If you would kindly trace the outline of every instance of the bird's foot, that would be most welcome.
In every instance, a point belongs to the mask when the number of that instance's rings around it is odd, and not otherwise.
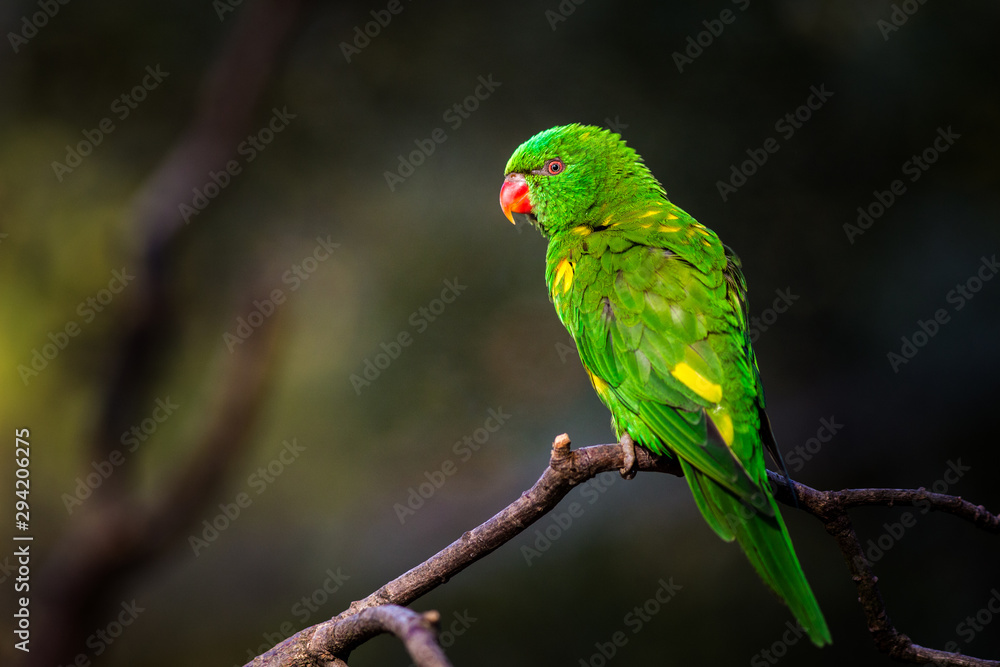
[[[627,433],[623,433],[620,439],[620,445],[622,449],[624,460],[624,465],[619,471],[622,478],[629,480],[633,479],[637,473],[637,462],[635,448],[635,443]]]

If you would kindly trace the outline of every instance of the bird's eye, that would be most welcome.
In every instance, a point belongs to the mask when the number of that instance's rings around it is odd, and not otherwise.
[[[557,157],[546,162],[544,166],[544,172],[549,175],[556,175],[561,173],[564,171],[565,167],[564,163]]]

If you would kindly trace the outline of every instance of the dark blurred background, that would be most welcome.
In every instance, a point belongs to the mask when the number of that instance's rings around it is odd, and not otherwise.
[[[576,446],[612,441],[608,421],[549,302],[543,280],[544,242],[530,226],[505,222],[496,201],[506,161],[520,142],[555,123],[582,122],[613,127],[643,156],[675,202],[718,233],[743,259],[772,424],[794,478],[819,489],[926,486],[1000,509],[996,417],[1000,288],[997,272],[1000,99],[997,4],[992,2],[640,2],[273,4],[248,2],[76,3],[5,2],[0,10],[0,258],[4,429],[31,428],[34,654],[59,646],[51,665],[82,659],[96,665],[240,665],[289,634],[340,612],[506,506],[542,473],[554,435],[568,431]],[[721,543],[699,517],[684,480],[649,473],[627,483],[611,473],[570,495],[583,514],[562,528],[554,515],[412,606],[441,611],[447,651],[456,665],[748,664],[888,664],[873,645],[841,554],[814,517],[784,510],[800,558],[831,626],[835,644],[820,651],[787,630],[791,617],[757,578],[736,546]],[[1000,658],[1000,615],[971,632],[965,619],[984,610],[1000,584],[997,539],[956,518],[898,506],[853,511],[894,623],[919,644]],[[409,664],[397,640],[382,637],[355,651],[351,665]],[[744,182],[730,178],[771,137],[778,147]],[[662,580],[682,587],[646,620],[632,611],[656,596]],[[148,506],[162,513],[131,543],[132,513]],[[113,562],[94,579],[73,563],[82,552]],[[2,573],[5,628],[12,618],[13,573]],[[610,659],[600,654],[619,630],[628,640]],[[219,406],[248,386],[234,418]],[[42,605],[65,594],[64,621]],[[19,657],[6,630],[0,662]],[[0,470],[12,490],[13,456],[4,455]],[[873,221],[855,234],[861,206]],[[202,467],[200,447],[218,455]],[[85,500],[88,475],[100,485]],[[720,195],[720,180],[740,187]]]

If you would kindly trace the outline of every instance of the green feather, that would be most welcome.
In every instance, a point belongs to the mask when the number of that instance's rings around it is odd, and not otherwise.
[[[768,505],[757,508],[733,496],[697,471],[692,471],[697,482],[704,490],[706,502],[714,516],[722,516],[729,533],[743,549],[751,563],[764,580],[789,606],[793,614],[814,643],[821,645],[832,642],[828,628],[799,563],[776,503],[770,493],[762,497]],[[766,508],[774,516],[760,516]],[[723,533],[713,525],[717,532],[725,539]],[[697,484],[693,481],[690,485],[693,490]],[[707,512],[702,508],[703,517]]]
[[[637,444],[679,460],[697,505],[706,522],[724,541],[736,540],[764,581],[784,600],[816,645],[830,643],[829,631],[800,566],[767,481],[763,451],[773,446],[759,373],[747,330],[746,286],[738,258],[721,243],[716,235],[669,201],[663,189],[636,154],[615,134],[594,126],[568,125],[541,132],[520,146],[507,164],[506,174],[521,174],[528,186],[532,222],[548,240],[546,282],[558,315],[575,340],[580,356],[602,401],[609,407],[618,438],[627,432]],[[565,169],[550,176],[543,167],[557,157]]]

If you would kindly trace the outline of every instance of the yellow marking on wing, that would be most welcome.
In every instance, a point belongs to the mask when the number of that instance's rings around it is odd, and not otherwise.
[[[716,426],[723,439],[727,445],[732,445],[734,437],[734,427],[732,419],[728,413],[720,407],[718,410],[713,410],[711,418],[713,422]]]
[[[641,222],[640,227],[644,229],[648,229],[651,228],[652,224],[650,223],[642,223]]]
[[[651,209],[639,216],[641,218],[643,218],[651,216],[660,213],[660,211],[656,209]]]
[[[572,284],[574,276],[574,269],[572,264],[568,258],[563,258],[556,268],[555,281],[553,286],[553,290],[559,286],[560,282],[563,284],[562,289],[563,293],[568,292]]]
[[[590,234],[593,230],[589,227],[585,225],[581,225],[573,228],[572,231],[577,234],[583,236]]]
[[[608,395],[609,385],[604,380],[593,373],[588,369],[586,369],[587,373],[590,378],[593,385],[598,394],[604,399],[606,399]]]
[[[680,362],[671,370],[671,374],[690,389],[703,398],[713,403],[719,402],[722,397],[722,389],[720,385],[712,382],[700,374],[685,362]]]
[[[590,137],[590,133],[589,131],[580,135],[580,140],[585,140]]]
[[[610,214],[605,218],[603,222],[603,226],[608,226],[614,215],[615,214]]]
[[[672,213],[668,213],[665,217],[669,220],[679,219],[680,218],[676,215]]]
[[[707,247],[711,247],[712,246],[711,242],[707,240],[702,240],[703,244]]]
[[[680,230],[680,226],[667,226],[662,224],[658,227],[658,231],[662,233],[669,233],[676,232]]]

